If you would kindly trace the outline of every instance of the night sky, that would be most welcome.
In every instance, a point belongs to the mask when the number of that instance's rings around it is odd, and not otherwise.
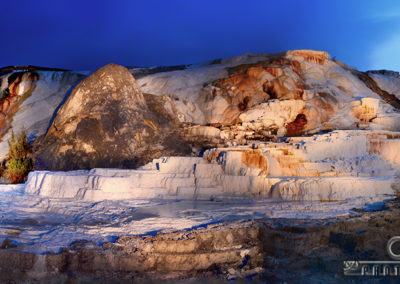
[[[112,0],[108,1],[92,0],[17,0],[19,1],[2,1],[0,23],[1,29],[0,66],[13,65],[33,65],[81,70],[94,70],[110,62],[128,66],[143,66],[187,64],[234,56],[249,52],[275,53],[291,49],[311,49],[327,51],[334,57],[361,70],[376,69],[390,69],[400,71],[400,1],[368,0],[353,1],[349,0],[292,0],[249,0],[245,1],[223,0],[202,1],[179,0],[145,0],[141,1],[127,0]]]

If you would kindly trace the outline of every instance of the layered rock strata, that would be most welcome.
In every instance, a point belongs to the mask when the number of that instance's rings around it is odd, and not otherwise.
[[[359,278],[343,276],[343,261],[352,260],[390,260],[386,251],[387,241],[393,236],[398,234],[399,219],[399,201],[387,202],[384,211],[372,212],[364,212],[350,216],[321,220],[263,219],[210,225],[189,231],[166,232],[153,235],[119,237],[115,243],[105,243],[101,245],[85,241],[77,241],[57,254],[40,255],[22,252],[14,245],[8,245],[4,241],[0,253],[0,281],[7,281],[89,281],[134,281],[178,279],[209,281],[220,280],[249,279],[263,281],[289,281],[293,283],[301,283],[306,279],[311,282],[330,281],[339,281],[343,283],[351,283],[372,278]],[[379,276],[373,280],[390,281],[396,279]]]

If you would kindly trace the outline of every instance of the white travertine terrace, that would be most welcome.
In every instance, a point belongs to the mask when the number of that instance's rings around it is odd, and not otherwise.
[[[275,143],[260,143],[256,145],[209,149],[204,153],[204,157],[166,157],[157,159],[138,170],[104,169],[93,169],[89,171],[54,172],[31,172],[24,192],[45,197],[64,198],[92,201],[127,199],[131,198],[142,199],[177,199],[210,200],[229,198],[270,198],[294,201],[337,201],[360,197],[376,197],[384,199],[395,194],[393,188],[397,182],[394,176],[400,172],[400,155],[397,150],[400,146],[400,133],[369,131],[337,131],[326,134],[303,137],[287,138],[287,142]]]

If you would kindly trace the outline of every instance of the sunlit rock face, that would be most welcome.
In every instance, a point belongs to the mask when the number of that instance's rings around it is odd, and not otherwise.
[[[80,82],[74,89],[68,99],[59,110],[48,132],[41,142],[37,157],[37,166],[55,170],[81,169],[97,167],[105,167],[132,168],[136,167],[154,155],[157,156],[157,152],[165,148],[165,152],[172,154],[176,148],[177,153],[185,151],[177,135],[170,135],[174,123],[161,113],[150,109],[132,74],[124,67],[114,64],[108,64]],[[153,102],[151,96],[149,96],[150,105]]]
[[[220,144],[225,143],[224,138],[228,136],[231,142],[236,139],[235,143],[243,143],[247,140],[281,136],[296,136],[338,129],[378,129],[396,131],[400,124],[398,113],[400,102],[396,95],[400,79],[391,73],[364,73],[331,58],[326,52],[307,50],[295,50],[275,55],[258,54],[217,61],[212,64],[187,66],[185,70],[177,70],[170,72],[157,73],[142,77],[138,81],[140,88],[147,93],[163,96],[167,102],[169,112],[182,122],[217,127],[220,131]],[[132,69],[133,74],[139,71]],[[208,134],[210,130],[201,132]],[[211,135],[215,141],[215,135]]]

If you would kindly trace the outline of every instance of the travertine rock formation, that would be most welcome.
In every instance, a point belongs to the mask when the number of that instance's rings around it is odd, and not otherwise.
[[[130,121],[127,125],[128,133],[118,133],[118,137],[129,136],[129,143],[125,143],[120,157],[140,152],[145,142],[148,147],[155,142],[157,155],[135,160],[127,158],[123,164],[130,167],[144,163],[157,156],[168,156],[172,146],[182,140],[180,134],[191,144],[192,153],[196,155],[204,148],[228,146],[236,144],[245,145],[254,141],[268,141],[276,137],[295,136],[339,129],[363,129],[400,131],[399,98],[400,77],[394,72],[372,71],[364,73],[331,58],[326,52],[307,50],[295,50],[273,55],[252,54],[195,65],[149,68],[133,68],[128,71],[138,77],[137,82],[126,74],[120,78],[93,76],[83,89],[83,83],[76,88],[71,96],[75,98],[73,104],[69,98],[66,106],[62,100],[70,94],[66,91],[83,75],[62,71],[24,71],[8,73],[2,76],[1,93],[18,92],[20,97],[28,97],[19,108],[13,101],[12,97],[3,101],[4,117],[0,131],[4,136],[0,146],[0,156],[4,158],[7,150],[8,129],[12,127],[17,132],[23,125],[32,138],[38,137],[48,129],[50,118],[57,116],[44,144],[38,139],[38,151],[42,154],[47,151],[43,147],[54,143],[49,141],[64,131],[74,133],[79,123],[84,119],[77,132],[82,143],[72,149],[72,140],[58,141],[59,149],[52,148],[47,160],[55,153],[77,152],[83,169],[89,167],[87,155],[93,156],[92,145],[87,141],[89,133],[103,135],[100,149],[115,131],[106,121],[108,116],[103,114],[103,120],[95,118],[103,106],[99,94],[107,94],[104,106],[115,109],[111,113],[119,113]],[[125,92],[135,92],[129,100],[135,100],[134,105],[118,95]],[[90,103],[84,108],[79,107],[79,99],[86,103],[92,100],[92,109],[88,112]],[[103,166],[124,166],[114,161]],[[61,163],[56,167],[52,164],[50,168],[67,169]],[[189,153],[185,142],[181,143],[185,150],[179,153]],[[85,123],[90,131],[81,131]],[[121,125],[116,128],[124,132],[125,127]],[[131,118],[134,112],[138,113],[139,117]],[[112,64],[105,68],[110,71]],[[102,124],[98,127],[96,120]],[[152,135],[154,139],[147,140]],[[97,95],[91,98],[92,93]]]
[[[306,50],[297,50],[275,55],[247,55],[227,60],[222,60],[215,64],[189,67],[184,70],[152,74],[138,79],[138,84],[144,92],[162,96],[166,99],[166,109],[182,122],[191,124],[187,131],[190,137],[193,133],[193,124],[203,126],[207,125],[218,129],[198,130],[196,127],[195,133],[203,133],[201,137],[212,142],[208,145],[226,144],[225,137],[231,142],[245,144],[250,140],[261,140],[279,136],[295,136],[337,129],[383,129],[395,131],[400,130],[400,117],[398,113],[400,102],[396,95],[400,79],[391,73],[364,73],[331,58],[326,52]],[[132,69],[134,73],[139,71]]]
[[[342,275],[342,261],[356,257],[376,259],[385,257],[381,250],[388,238],[398,231],[399,200],[389,201],[400,195],[400,81],[398,73],[385,71],[361,72],[333,59],[324,51],[296,50],[274,55],[256,54],[186,66],[129,69],[113,64],[103,67],[78,84],[56,112],[46,136],[35,139],[36,166],[46,169],[86,169],[70,171],[34,171],[25,185],[1,185],[0,190],[4,218],[1,223],[0,280],[21,279],[25,281],[56,276],[63,281],[71,275],[87,276],[88,280],[130,277],[215,277],[219,279],[256,278],[281,281],[307,279],[323,282],[331,264],[338,280]],[[43,79],[26,72],[3,76],[1,90],[11,90],[12,98],[28,92],[30,97],[16,108],[3,99],[2,110],[9,115],[12,127],[31,118],[41,127],[27,126],[28,133],[44,133],[49,111],[32,115],[35,104],[24,105],[26,101],[44,97]],[[354,215],[361,207],[381,211]],[[52,79],[61,90],[69,84]],[[49,252],[38,256],[30,252]],[[166,230],[155,235],[148,232]],[[10,271],[10,262],[17,268]]]

